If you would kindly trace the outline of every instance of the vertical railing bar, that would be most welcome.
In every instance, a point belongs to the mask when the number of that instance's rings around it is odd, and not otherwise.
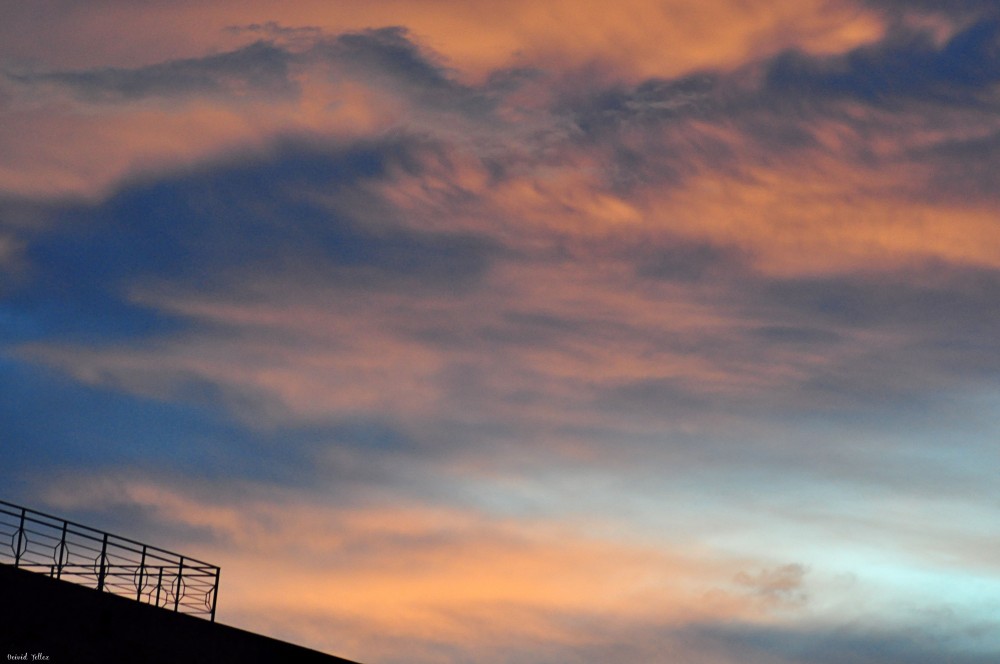
[[[136,600],[141,602],[142,591],[144,584],[145,565],[146,555],[146,545],[143,545],[142,554],[140,565],[138,572],[137,595]]]
[[[176,590],[174,594],[175,601],[174,602],[174,611],[176,612],[178,609],[180,597],[183,591],[183,569],[184,559],[182,555],[179,559],[176,581]]]
[[[107,560],[106,558],[107,554],[108,534],[104,533],[100,558],[100,566],[97,591],[103,591],[106,572]]]
[[[214,587],[212,591],[213,595],[212,597],[211,614],[210,620],[214,623],[215,621],[217,601],[219,585],[219,581],[221,569],[218,567],[215,568],[215,576]]]
[[[164,567],[160,566],[156,591],[156,597],[155,606],[159,607],[160,597],[162,586],[163,568]]]
[[[24,530],[26,514],[26,508],[22,507],[21,509],[20,522],[17,534],[18,534],[15,552],[15,567],[18,567],[20,563],[21,553],[21,548],[24,535]]]
[[[66,552],[66,542],[67,528],[68,524],[64,521],[62,525],[58,559],[57,558],[58,574],[56,578],[61,579],[64,564],[63,560],[63,556]]]

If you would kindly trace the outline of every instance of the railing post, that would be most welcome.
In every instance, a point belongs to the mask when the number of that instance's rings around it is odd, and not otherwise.
[[[145,563],[147,551],[147,545],[144,544],[142,550],[140,565],[138,572],[137,591],[136,601],[141,601],[143,586],[144,588],[145,572]]]
[[[97,591],[103,591],[107,567],[107,557],[108,533],[104,533],[103,537],[101,554],[100,555],[100,566]]]
[[[176,582],[176,589],[174,592],[175,601],[174,602],[174,611],[178,611],[180,597],[183,592],[183,571],[184,559],[182,555],[179,560]]]
[[[63,521],[61,533],[61,537],[58,551],[59,551],[56,562],[57,572],[56,578],[61,579],[61,575],[64,567],[64,555],[66,555],[66,548],[67,522]]]
[[[21,510],[20,521],[17,535],[17,542],[15,550],[15,567],[18,567],[22,553],[22,546],[23,542],[26,513],[26,508],[22,507]]]
[[[160,598],[162,586],[163,571],[163,567],[160,565],[156,591],[156,597],[155,606],[159,607]]]
[[[216,611],[218,592],[219,588],[220,568],[216,566],[215,575],[215,581],[213,591],[211,610],[211,622],[215,622]]]

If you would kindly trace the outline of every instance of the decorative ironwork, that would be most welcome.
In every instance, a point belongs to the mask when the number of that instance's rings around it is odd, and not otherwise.
[[[0,500],[0,542],[9,543],[0,547],[0,562],[36,572],[174,611],[215,620],[220,568],[201,561]]]

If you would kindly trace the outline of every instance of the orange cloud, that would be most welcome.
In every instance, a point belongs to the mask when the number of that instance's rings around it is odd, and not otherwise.
[[[931,260],[991,268],[1000,267],[1000,237],[994,231],[993,215],[986,203],[957,204],[953,202],[933,203],[915,198],[913,190],[925,177],[921,168],[906,164],[870,167],[829,158],[813,153],[808,159],[794,158],[785,165],[773,167],[753,166],[735,177],[709,173],[692,179],[682,188],[667,193],[651,191],[647,206],[656,221],[688,236],[741,248],[753,257],[754,268],[764,275],[786,277],[890,270]]]
[[[877,39],[883,31],[879,16],[852,3],[817,0],[773,2],[761,7],[734,0],[715,0],[695,5],[683,0],[629,0],[613,4],[561,0],[541,4],[521,0],[457,2],[453,0],[394,0],[326,2],[311,0],[289,4],[266,0],[228,1],[206,4],[147,2],[140,8],[124,2],[107,2],[115,20],[108,20],[108,8],[52,3],[43,25],[31,26],[52,36],[43,48],[23,36],[40,12],[15,13],[8,24],[3,52],[35,57],[59,66],[142,64],[191,55],[237,43],[239,36],[225,30],[233,26],[274,23],[289,27],[311,26],[333,33],[394,25],[405,26],[456,69],[476,77],[508,65],[554,65],[577,67],[604,61],[635,77],[672,76],[694,69],[729,67],[795,46],[811,52],[838,52]],[[113,28],[116,39],[99,39]],[[132,40],[120,38],[129,33],[143,37]]]
[[[0,188],[21,196],[72,195],[95,199],[108,195],[123,181],[190,166],[222,155],[266,153],[277,136],[321,135],[325,141],[347,140],[379,133],[398,122],[409,106],[393,92],[359,82],[358,76],[317,66],[296,69],[293,75],[302,82],[300,95],[271,94],[245,97],[205,97],[122,100],[114,103],[71,100],[67,92],[56,87],[36,99],[37,90],[18,87],[4,116],[3,142],[5,149],[0,162]]]
[[[305,618],[293,636],[301,642],[346,656],[399,658],[407,655],[385,644],[449,642],[452,647],[469,652],[508,647],[519,639],[563,645],[586,645],[593,637],[573,623],[582,620],[674,626],[710,620],[764,620],[773,607],[773,598],[744,593],[737,573],[751,561],[719,558],[682,543],[617,541],[594,535],[596,524],[503,518],[458,508],[365,506],[337,507],[243,487],[241,499],[214,497],[140,480],[72,482],[50,491],[49,500],[63,508],[127,506],[151,511],[155,522],[211,530],[216,542],[187,552],[220,565],[223,570],[218,619],[269,633],[288,633],[287,617]],[[311,631],[309,623],[325,625],[323,634]]]
[[[735,250],[762,276],[789,277],[892,270],[932,260],[988,268],[999,265],[1000,237],[993,230],[993,201],[935,193],[932,179],[944,166],[917,156],[949,143],[988,138],[996,128],[993,119],[958,111],[922,119],[904,113],[893,120],[870,110],[844,104],[842,121],[818,117],[806,129],[816,146],[773,145],[738,125],[690,118],[662,122],[643,129],[618,128],[612,146],[622,142],[647,161],[633,171],[634,185],[616,187],[611,183],[616,166],[611,148],[598,142],[580,146],[570,130],[559,130],[555,123],[537,137],[535,153],[521,153],[533,140],[513,129],[503,178],[491,178],[488,167],[489,151],[462,144],[423,154],[419,171],[399,171],[390,180],[373,184],[379,195],[394,203],[407,223],[429,230],[458,230],[492,236],[505,245],[527,251],[544,251],[556,246],[578,259],[605,264],[634,247],[690,241]]]
[[[697,6],[677,0],[666,3],[632,0],[614,5],[562,1],[541,4],[523,1],[460,3],[438,0],[417,3],[396,1],[327,3],[314,1],[295,3],[144,3],[141,10],[127,3],[110,2],[114,20],[91,6],[50,2],[45,26],[36,25],[39,13],[16,12],[7,23],[0,55],[15,63],[13,73],[142,67],[236,49],[256,39],[274,39],[294,52],[302,51],[319,32],[297,33],[281,26],[309,26],[331,35],[389,25],[406,27],[431,58],[466,80],[483,81],[489,73],[511,66],[535,67],[550,71],[587,70],[591,73],[574,81],[592,86],[599,80],[667,78],[702,69],[734,68],[793,46],[816,52],[840,51],[876,39],[883,29],[876,16],[851,6],[817,0],[778,3],[756,8],[736,0],[721,0]],[[312,64],[292,72],[302,96],[292,99],[227,100],[208,97],[192,102],[169,101],[160,105],[122,101],[98,109],[37,88],[28,93],[10,87],[3,129],[4,159],[0,161],[0,187],[23,195],[56,194],[96,195],[132,172],[169,168],[241,147],[257,145],[278,134],[315,132],[343,139],[402,125],[419,131],[427,122],[420,110],[370,76],[352,77]],[[632,215],[618,200],[596,199],[585,202],[610,218]],[[531,198],[532,191],[512,188],[508,196]],[[233,26],[258,26],[241,32]],[[43,32],[49,38],[26,37]],[[121,39],[130,33],[142,39]]]

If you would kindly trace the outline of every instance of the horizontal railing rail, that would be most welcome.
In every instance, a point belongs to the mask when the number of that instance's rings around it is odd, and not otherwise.
[[[202,561],[8,502],[0,500],[0,562],[53,577],[175,611],[215,620],[220,568]]]

